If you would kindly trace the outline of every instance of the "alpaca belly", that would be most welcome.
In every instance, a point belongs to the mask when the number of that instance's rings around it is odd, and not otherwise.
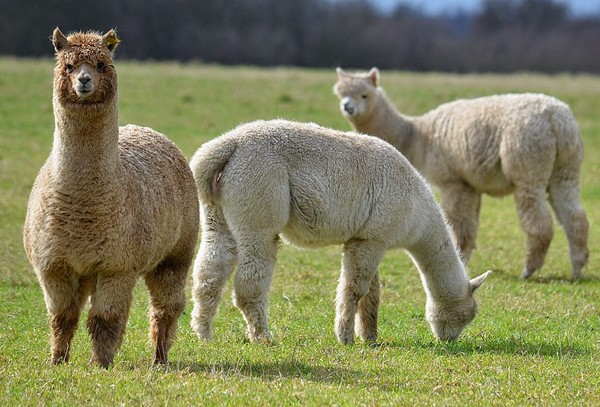
[[[315,248],[338,244],[341,244],[350,239],[352,235],[337,232],[333,230],[313,229],[310,230],[300,225],[288,224],[282,232],[282,238],[288,243],[298,247],[307,248]]]
[[[320,247],[337,244],[341,244],[349,240],[357,234],[365,220],[363,216],[350,216],[357,213],[350,208],[345,208],[346,210],[339,208],[334,210],[328,206],[311,205],[307,206],[295,206],[293,203],[289,220],[282,233],[285,240],[294,245],[301,247]]]
[[[323,223],[327,217],[325,213],[316,210],[306,211],[301,211],[297,208],[291,211],[289,220],[281,233],[285,241],[299,247],[321,247],[327,245],[336,243],[339,239],[337,239],[325,230]]]
[[[464,158],[458,157],[454,157],[455,164],[452,170],[460,180],[471,186],[475,191],[493,196],[503,196],[512,193],[513,186],[503,170],[501,158],[494,151],[486,153],[480,149],[476,149],[471,146],[472,150]]]
[[[495,197],[504,196],[513,192],[513,186],[503,173],[500,171],[496,171],[491,173],[475,173],[466,179],[468,184],[474,187],[475,190]]]

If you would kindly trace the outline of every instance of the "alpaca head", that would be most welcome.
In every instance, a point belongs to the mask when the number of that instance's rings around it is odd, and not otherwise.
[[[338,80],[333,89],[340,100],[340,109],[343,115],[348,119],[352,121],[358,121],[364,117],[368,117],[373,106],[372,100],[377,96],[378,89],[379,73],[378,68],[373,68],[367,73],[349,74],[338,67],[336,70],[338,76]]]
[[[103,35],[90,32],[85,33],[77,32],[66,37],[57,27],[53,32],[52,41],[56,54],[57,62],[54,73],[54,93],[60,103],[70,108],[98,107],[111,102],[116,97],[117,81],[116,73],[113,63],[113,53],[120,41],[113,29]]]
[[[477,305],[473,296],[474,291],[480,286],[491,273],[491,270],[469,281],[467,293],[464,298],[452,299],[444,300],[434,299],[428,296],[426,306],[426,318],[436,338],[440,340],[451,341],[455,340],[459,337],[463,330],[475,317],[477,310]]]

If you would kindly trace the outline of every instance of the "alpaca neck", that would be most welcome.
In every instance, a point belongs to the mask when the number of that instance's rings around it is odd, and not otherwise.
[[[413,117],[407,116],[398,111],[395,107],[389,100],[382,89],[378,89],[378,93],[371,111],[371,115],[363,120],[358,120],[355,124],[356,131],[376,136],[388,142],[401,152],[415,166],[420,163],[423,150],[422,141],[417,133]]]
[[[116,97],[105,110],[79,109],[70,109],[63,106],[54,98],[55,125],[54,142],[51,155],[53,171],[61,181],[61,185],[66,188],[74,188],[80,191],[83,187],[96,188],[103,186],[107,188],[112,188],[108,181],[116,180],[119,167],[118,132],[118,118]]]
[[[440,220],[441,224],[432,224],[429,230],[429,239],[423,239],[414,247],[409,250],[410,254],[420,271],[422,280],[428,297],[432,300],[438,302],[450,302],[454,300],[462,299],[467,295],[468,287],[468,281],[464,267],[444,222]]]

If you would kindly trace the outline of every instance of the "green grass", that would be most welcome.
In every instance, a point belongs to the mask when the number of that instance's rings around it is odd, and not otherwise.
[[[245,339],[243,318],[231,303],[229,287],[215,321],[215,341],[200,342],[189,328],[191,300],[180,322],[179,336],[170,353],[170,365],[167,369],[151,367],[152,350],[147,335],[147,296],[143,284],[138,284],[125,339],[114,365],[107,371],[88,365],[91,344],[82,325],[74,339],[71,363],[63,367],[49,364],[49,329],[42,295],[22,249],[21,232],[29,190],[51,147],[53,127],[51,102],[52,61],[0,59],[0,296],[0,405],[200,405],[520,405],[600,405],[600,270],[598,263],[600,248],[600,82],[599,76],[481,75],[418,74],[402,72],[382,72],[382,84],[393,101],[407,114],[419,114],[448,100],[494,93],[532,91],[552,94],[570,103],[579,121],[586,147],[583,175],[583,201],[591,222],[590,261],[582,281],[571,283],[565,236],[558,226],[544,269],[530,281],[519,280],[525,246],[511,197],[499,199],[484,198],[478,244],[469,266],[472,276],[492,268],[495,272],[477,294],[481,312],[456,343],[436,343],[424,319],[425,297],[417,271],[402,251],[388,252],[381,266],[382,290],[379,342],[375,347],[359,342],[352,346],[338,345],[333,334],[334,296],[340,260],[339,247],[300,251],[287,246],[281,249],[271,292],[270,321],[274,342],[270,346],[251,344]],[[309,121],[336,128],[350,129],[336,107],[338,102],[331,90],[336,78],[334,70],[310,70],[119,62],[120,122],[148,125],[172,137],[189,159],[200,144],[245,121],[278,117]]]

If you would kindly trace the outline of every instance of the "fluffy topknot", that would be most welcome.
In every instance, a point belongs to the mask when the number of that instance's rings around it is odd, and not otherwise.
[[[113,53],[120,41],[114,29],[112,29],[103,35],[101,33],[92,31],[71,33],[68,37],[63,34],[57,26],[53,33],[52,40],[56,53],[57,59],[64,58],[71,59],[75,61],[83,62],[96,63],[97,61],[112,62]]]

